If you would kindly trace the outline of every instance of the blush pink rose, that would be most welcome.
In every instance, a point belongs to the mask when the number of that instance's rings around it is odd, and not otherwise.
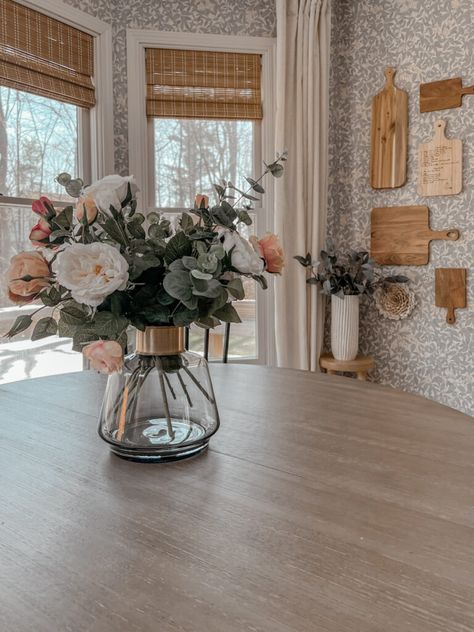
[[[76,204],[75,211],[76,217],[79,222],[83,222],[84,216],[86,217],[88,224],[92,224],[95,220],[97,218],[98,210],[94,200],[90,197],[82,197],[78,199]]]
[[[55,213],[54,207],[52,202],[46,196],[42,196],[37,200],[33,202],[32,206],[32,210],[37,214],[43,216],[54,215]]]
[[[284,264],[284,253],[277,235],[271,233],[267,233],[260,239],[254,236],[250,237],[250,241],[255,250],[265,262],[265,270],[270,273],[281,274]]]
[[[197,194],[195,197],[195,207],[198,208],[206,208],[206,210],[209,206],[209,197],[203,194]]]
[[[7,273],[9,299],[15,303],[27,303],[33,301],[41,290],[49,285],[50,270],[46,261],[40,253],[34,252],[22,252],[12,258]]]
[[[89,361],[92,368],[104,374],[110,374],[119,371],[123,364],[123,351],[121,345],[115,341],[104,341],[100,340],[91,343],[84,347],[83,352],[84,357]]]
[[[32,229],[30,233],[29,238],[33,245],[39,246],[44,245],[44,239],[49,243],[49,236],[52,231],[50,226],[48,222],[42,217],[40,217],[38,222]]]

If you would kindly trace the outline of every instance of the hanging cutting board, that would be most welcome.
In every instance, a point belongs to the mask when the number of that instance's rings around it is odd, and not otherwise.
[[[462,95],[474,95],[474,86],[463,88],[461,77],[452,79],[437,81],[425,84],[420,84],[420,112],[427,112],[458,107],[462,106]]]
[[[386,79],[385,85],[382,91],[373,97],[372,104],[371,147],[370,178],[371,186],[375,189],[401,187],[406,181],[408,122],[408,96],[406,92],[398,88],[394,84],[395,68],[386,68],[384,72]]]
[[[448,308],[446,319],[447,324],[455,324],[455,308],[466,308],[466,269],[460,268],[440,268],[435,270],[435,306]]]
[[[457,240],[460,232],[456,229],[441,231],[432,231],[429,226],[429,210],[427,206],[405,206],[401,207],[373,208],[371,215],[371,256],[377,263],[387,265],[426,265],[429,260],[429,242],[434,239],[447,240]]]
[[[427,143],[420,144],[418,148],[418,195],[423,196],[451,195],[460,193],[462,189],[462,141],[458,139],[447,139],[445,135],[446,122],[440,119],[434,123],[434,137]]]

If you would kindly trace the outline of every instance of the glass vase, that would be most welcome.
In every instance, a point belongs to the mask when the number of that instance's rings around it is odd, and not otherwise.
[[[203,356],[184,350],[184,328],[174,327],[147,327],[145,331],[137,331],[135,353],[126,356],[122,370],[109,376],[100,415],[99,434],[110,446],[113,453],[130,460],[150,462],[171,461],[196,455],[207,448],[210,438],[219,428],[219,416],[207,363]]]

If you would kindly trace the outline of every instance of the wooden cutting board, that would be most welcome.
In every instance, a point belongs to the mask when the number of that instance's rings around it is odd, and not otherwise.
[[[423,196],[451,195],[460,193],[462,189],[462,141],[458,139],[447,139],[445,135],[446,122],[440,118],[434,125],[434,137],[427,143],[420,144],[418,148],[418,195]]]
[[[404,206],[399,207],[373,208],[371,215],[371,256],[377,263],[385,265],[426,265],[429,260],[429,242],[434,239],[447,240],[458,240],[459,232],[456,228],[443,231],[432,231],[429,226],[429,210],[427,206]]]
[[[466,308],[466,269],[460,268],[452,268],[448,269],[442,268],[435,269],[435,305],[438,307],[444,307],[448,308],[446,319],[447,324],[455,324],[455,308]]]
[[[420,112],[427,112],[458,107],[462,105],[462,95],[474,94],[474,86],[463,88],[461,77],[452,79],[437,81],[425,84],[420,84]]]
[[[395,68],[386,68],[384,72],[386,79],[385,85],[382,91],[373,97],[372,105],[371,146],[370,179],[371,185],[374,189],[401,187],[406,181],[408,124],[408,96],[406,92],[398,88],[394,84]]]

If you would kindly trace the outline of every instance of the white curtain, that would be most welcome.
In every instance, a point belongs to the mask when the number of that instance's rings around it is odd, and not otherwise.
[[[276,111],[276,126],[275,143],[277,150],[288,149],[288,160],[283,178],[276,181],[275,228],[282,241],[286,257],[286,266],[282,276],[275,281],[275,319],[277,364],[284,367],[317,370],[324,325],[324,303],[317,287],[305,285],[305,270],[293,259],[293,255],[305,255],[309,250],[317,260],[325,239],[328,174],[328,140],[330,25],[330,0],[276,0],[277,14]]]

